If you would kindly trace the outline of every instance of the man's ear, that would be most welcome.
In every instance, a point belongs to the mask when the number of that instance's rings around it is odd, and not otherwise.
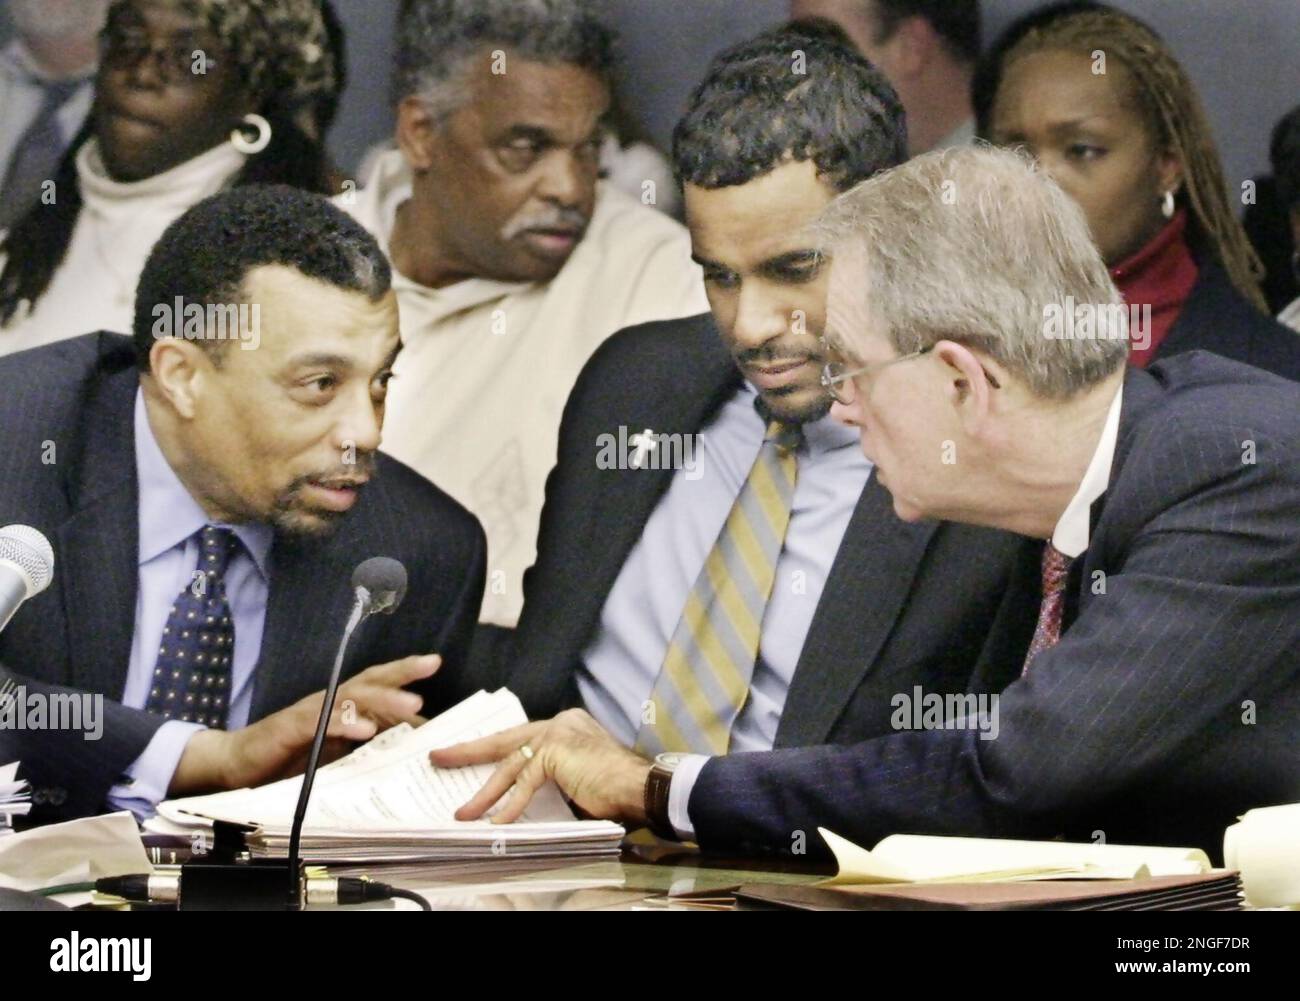
[[[416,96],[408,96],[401,101],[397,109],[396,141],[414,171],[420,172],[429,170],[433,163],[436,137],[442,126],[436,119],[427,102]]]
[[[925,18],[918,16],[910,16],[899,21],[893,36],[888,43],[893,49],[891,63],[893,71],[903,78],[913,78],[919,76],[932,59],[935,49],[941,42],[936,32]]]
[[[987,421],[992,409],[994,387],[990,384],[985,365],[993,364],[983,361],[964,345],[951,341],[939,341],[931,351],[939,361],[946,382],[945,391],[951,404],[968,432],[974,434]]]
[[[203,349],[194,343],[179,338],[169,337],[156,340],[149,353],[150,373],[159,393],[183,420],[192,420],[196,415],[203,381],[211,376],[212,362]]]

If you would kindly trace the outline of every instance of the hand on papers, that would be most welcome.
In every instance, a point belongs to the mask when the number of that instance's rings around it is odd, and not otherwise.
[[[456,768],[468,765],[499,762],[499,766],[478,793],[455,813],[456,820],[477,820],[513,787],[513,791],[501,810],[491,818],[494,823],[510,823],[520,816],[538,789],[551,778],[578,809],[595,819],[606,819],[637,826],[645,824],[644,789],[652,764],[620,744],[583,710],[570,709],[547,721],[530,723],[483,738],[429,752],[430,761],[438,768]],[[526,745],[532,752],[531,758],[521,748]]]
[[[203,730],[195,733],[188,742],[169,787],[170,796],[254,786],[300,773],[305,767],[324,699],[323,690],[244,728],[235,731]],[[411,657],[367,669],[340,686],[328,729],[323,761],[328,761],[347,751],[355,743],[365,741],[401,721],[417,726],[425,721],[416,715],[422,707],[422,698],[401,688],[434,674],[442,662],[437,655]]]

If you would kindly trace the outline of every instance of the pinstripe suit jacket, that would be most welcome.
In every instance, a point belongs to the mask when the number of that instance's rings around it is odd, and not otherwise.
[[[713,758],[693,789],[689,809],[702,846],[781,851],[799,830],[821,849],[818,825],[869,846],[892,832],[1092,840],[1100,830],[1107,842],[1193,845],[1219,856],[1224,829],[1248,808],[1300,800],[1300,386],[1198,350],[1128,374],[1109,491],[1093,505],[1090,547],[1077,562],[1061,642],[1037,658],[1026,679],[1011,662],[976,679],[976,687],[1001,692],[998,738],[984,741],[972,730],[904,730],[847,747],[824,746]]]
[[[31,691],[52,685],[106,696],[103,738],[88,743],[81,733],[0,730],[0,763],[18,759],[42,802],[33,818],[46,821],[100,812],[107,791],[146,746],[162,718],[119,705],[128,670],[138,586],[138,497],[132,415],[138,380],[131,341],[118,335],[99,333],[0,359],[0,525],[23,522],[44,532],[55,549],[55,582],[44,592],[24,605],[0,637],[0,661]],[[382,554],[402,560],[409,573],[409,591],[395,615],[367,622],[354,638],[343,672],[345,678],[364,668],[414,654],[441,652],[445,667],[419,690],[432,713],[462,695],[455,687],[480,602],[485,572],[485,539],[475,517],[404,465],[381,454],[377,476],[331,537],[300,542],[277,536],[270,555],[271,576],[264,638],[255,673],[251,720],[258,720],[324,687],[353,597],[349,584],[352,570],[365,558]]]

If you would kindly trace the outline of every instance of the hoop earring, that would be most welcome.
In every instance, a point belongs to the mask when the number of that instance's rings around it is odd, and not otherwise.
[[[263,116],[250,112],[241,119],[241,125],[232,130],[229,140],[236,150],[246,155],[253,156],[265,150],[270,143],[272,136],[272,128],[268,120]],[[250,139],[243,130],[243,126],[249,126],[257,130],[257,135],[255,139]]]
[[[1173,190],[1167,190],[1163,196],[1162,211],[1164,218],[1168,219],[1172,219],[1176,210],[1175,196]]]

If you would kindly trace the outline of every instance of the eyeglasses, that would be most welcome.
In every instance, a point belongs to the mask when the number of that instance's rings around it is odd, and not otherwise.
[[[827,348],[828,361],[823,368],[821,383],[835,402],[847,405],[852,401],[839,387],[849,380],[862,375],[885,368],[891,365],[914,359],[928,353],[931,347],[852,370],[845,370],[845,363],[835,355],[833,349]]]
[[[134,70],[146,60],[152,59],[159,77],[165,85],[197,85],[205,79],[206,67],[215,65],[215,61],[192,41],[182,42],[174,40],[176,36],[155,43],[148,32],[129,27],[109,25],[99,34],[101,59],[105,65],[122,70]],[[202,71],[196,70],[196,63],[205,67]]]
[[[926,355],[933,349],[933,345],[911,353],[855,369],[846,371],[844,362],[831,347],[823,342],[823,348],[829,360],[824,366],[820,383],[827,391],[834,401],[848,406],[852,401],[839,387],[849,380],[889,366]],[[993,389],[1001,389],[1000,383],[987,369],[982,367],[986,379]]]

